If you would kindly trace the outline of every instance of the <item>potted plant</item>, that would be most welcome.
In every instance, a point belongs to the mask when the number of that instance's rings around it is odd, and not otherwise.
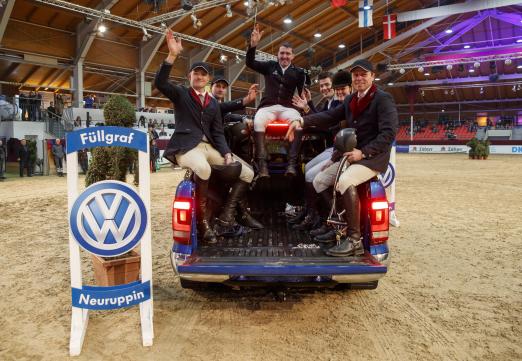
[[[128,148],[120,147],[100,147],[92,149],[92,158],[86,176],[86,187],[99,181],[108,180],[116,180],[125,182],[129,165],[137,156],[137,152]],[[93,254],[92,258],[95,272],[95,277],[97,285],[108,286],[129,283],[138,280],[139,276],[141,257],[135,250],[131,251],[117,257],[101,257]],[[111,96],[104,107],[104,117],[108,126],[132,127],[135,122],[135,112],[134,107],[124,96]],[[135,170],[135,185],[137,182],[136,175],[139,171]]]
[[[477,151],[476,148],[479,143],[478,139],[476,138],[472,138],[466,145],[470,148],[469,153],[469,159],[475,159],[477,155]]]

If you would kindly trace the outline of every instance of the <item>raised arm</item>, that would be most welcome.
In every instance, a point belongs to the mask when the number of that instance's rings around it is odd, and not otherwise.
[[[257,23],[252,32],[249,47],[247,51],[246,56],[245,62],[248,67],[262,74],[267,74],[269,71],[269,62],[265,61],[259,61],[255,60],[255,56],[256,48],[261,38],[264,31],[260,31]]]
[[[171,30],[167,29],[165,34],[168,47],[169,53],[167,57],[162,64],[155,77],[155,85],[158,90],[167,97],[174,103],[175,103],[178,98],[179,86],[171,84],[168,79],[173,64],[178,55],[181,53],[182,49],[181,39],[175,38]]]

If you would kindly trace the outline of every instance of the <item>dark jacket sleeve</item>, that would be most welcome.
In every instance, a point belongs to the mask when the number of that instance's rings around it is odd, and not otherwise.
[[[222,116],[223,115],[232,112],[245,109],[242,98],[233,101],[223,102],[219,104]]]
[[[155,85],[158,90],[175,104],[180,97],[180,93],[182,89],[179,85],[175,85],[169,82],[169,75],[171,71],[172,65],[165,62],[163,62],[155,77]]]
[[[318,112],[317,109],[311,100],[307,102],[307,103],[310,108],[310,110],[308,114],[313,114]]]
[[[395,138],[398,124],[398,115],[396,106],[392,96],[388,93],[383,93],[383,96],[381,96],[377,105],[378,123],[378,136],[360,150],[367,156],[371,157],[389,150]]]
[[[339,107],[332,108],[327,111],[317,113],[308,115],[303,117],[304,123],[303,123],[305,128],[313,126],[323,130],[327,130],[336,125],[344,119],[345,117],[344,105],[337,106]]]
[[[232,153],[226,141],[224,134],[223,123],[220,107],[217,107],[217,113],[215,118],[212,124],[210,129],[216,148],[220,153],[223,156],[228,153]]]
[[[255,54],[256,48],[254,47],[249,47],[246,54],[245,62],[247,66],[253,70],[262,74],[266,74],[270,72],[270,62],[266,61],[259,61],[255,60]]]

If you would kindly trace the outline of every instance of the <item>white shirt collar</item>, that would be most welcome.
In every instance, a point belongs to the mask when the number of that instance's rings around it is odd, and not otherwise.
[[[282,64],[279,64],[279,65],[282,70],[283,76],[285,72],[288,68],[289,68],[291,64],[284,68],[280,65]]]
[[[205,97],[207,93],[207,91],[205,90],[202,92],[197,91],[196,89],[192,88],[196,94],[196,95]]]
[[[363,97],[367,94],[371,87],[371,86],[365,90],[362,94],[361,96],[359,92],[357,92],[357,96],[359,99]]]

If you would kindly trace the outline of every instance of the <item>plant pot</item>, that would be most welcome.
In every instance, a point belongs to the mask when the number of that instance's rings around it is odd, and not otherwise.
[[[130,283],[139,280],[141,257],[139,253],[133,250],[126,255],[115,258],[106,258],[93,255],[91,257],[93,261],[96,284],[100,286],[111,286]]]

